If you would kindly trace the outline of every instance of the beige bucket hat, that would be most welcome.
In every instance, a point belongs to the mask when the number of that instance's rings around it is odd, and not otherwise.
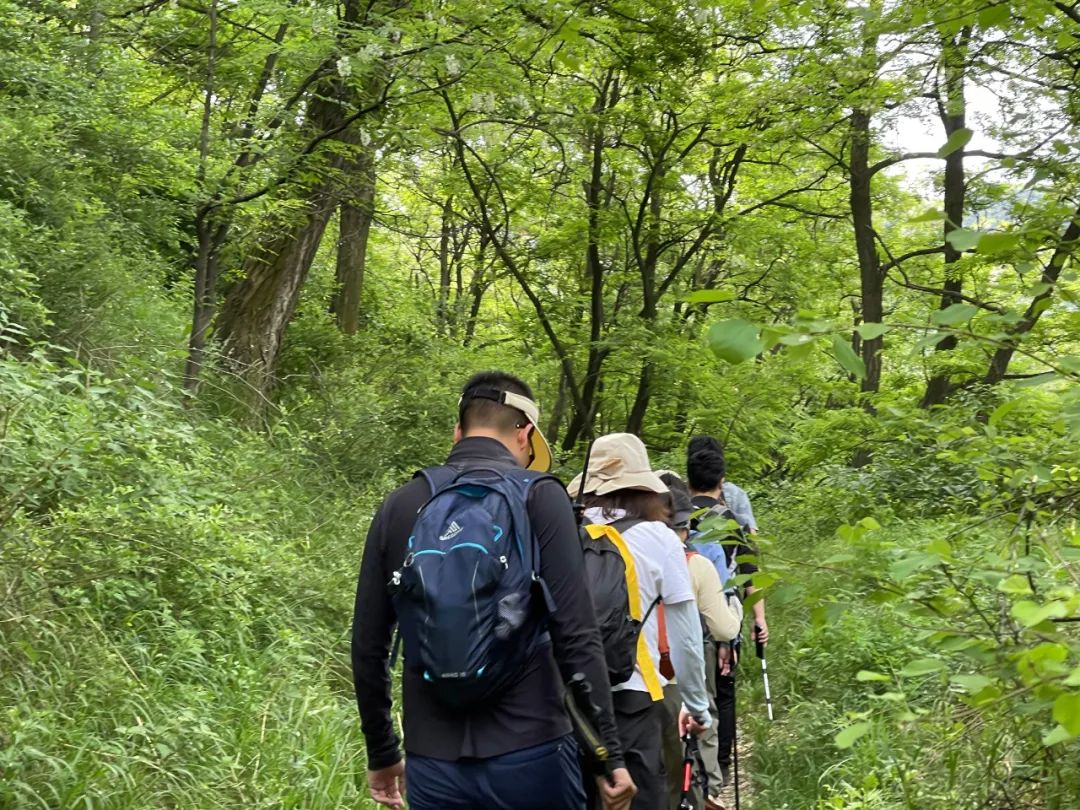
[[[660,493],[669,492],[668,488],[655,472],[651,470],[647,450],[639,437],[629,433],[614,433],[597,438],[592,446],[584,492],[600,495],[623,489],[645,490]],[[582,484],[580,474],[566,487],[571,496],[576,497]]]

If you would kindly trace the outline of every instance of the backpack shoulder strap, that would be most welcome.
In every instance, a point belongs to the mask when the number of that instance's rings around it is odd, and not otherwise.
[[[642,602],[637,571],[633,556],[615,524],[590,524],[584,527],[588,536],[595,540],[606,539],[612,543],[618,551],[624,564],[629,613],[632,618],[643,625],[658,606],[662,608],[662,597],[658,596],[643,612]],[[663,690],[644,633],[639,633],[636,645],[636,662],[651,698],[654,702],[663,700]]]
[[[416,472],[413,477],[416,478],[424,478],[428,484],[432,495],[450,483],[459,475],[461,471],[448,465],[439,465],[422,469]]]
[[[610,525],[617,530],[620,534],[627,531],[631,528],[644,522],[646,522],[643,519],[634,517],[625,517],[612,522]]]
[[[596,541],[607,540],[615,547],[623,561],[628,595],[630,617],[639,622],[644,621],[645,613],[642,603],[636,566],[634,559],[623,537],[613,524],[589,524],[583,527],[587,536]]]

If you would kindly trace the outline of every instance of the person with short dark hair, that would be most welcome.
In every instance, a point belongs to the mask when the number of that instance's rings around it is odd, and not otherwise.
[[[687,480],[692,497],[692,503],[698,509],[708,509],[717,514],[729,511],[744,530],[752,534],[757,532],[749,500],[745,492],[726,481],[726,460],[722,445],[712,436],[698,436],[690,440],[687,453]],[[728,780],[735,737],[735,666],[738,657],[733,647],[720,644],[718,649],[720,670],[717,679],[716,705],[719,718],[717,729],[719,747],[717,757],[724,782]],[[758,569],[754,562],[742,558],[756,556],[756,551],[749,543],[724,544],[723,551],[728,567],[732,574],[753,575]],[[754,603],[754,638],[764,644],[768,642],[768,627],[766,621],[764,599]],[[727,499],[730,495],[740,506],[740,512],[736,512]],[[747,596],[757,589],[747,584],[743,590]]]
[[[577,673],[585,675],[598,710],[597,728],[615,766],[612,783],[599,778],[597,789],[607,810],[626,810],[636,790],[625,766],[614,718],[603,649],[581,563],[581,547],[570,501],[558,480],[540,474],[550,467],[551,453],[538,427],[539,412],[528,384],[504,372],[488,372],[471,377],[462,390],[453,448],[445,464],[456,474],[489,471],[520,475],[520,467],[538,471],[524,504],[539,557],[538,577],[547,585],[556,611],[537,616],[545,631],[536,646],[526,651],[521,669],[480,708],[458,709],[437,698],[426,675],[410,665],[407,652],[402,681],[405,761],[393,722],[390,668],[391,640],[398,619],[391,582],[414,555],[410,550],[417,513],[432,497],[431,485],[419,476],[385,497],[369,528],[359,576],[353,622],[352,651],[355,691],[367,749],[371,798],[385,807],[403,808],[406,773],[411,810],[585,810],[578,748],[563,701],[564,683]]]
[[[757,533],[758,528],[749,497],[743,489],[726,479],[726,459],[723,448],[718,440],[710,436],[699,436],[691,439],[688,447],[688,471],[687,482],[691,490],[696,493],[708,492],[714,489],[716,480],[721,481],[722,500],[735,516],[738,523],[752,534]],[[689,462],[690,458],[696,458],[692,466]],[[693,467],[693,474],[689,471]]]

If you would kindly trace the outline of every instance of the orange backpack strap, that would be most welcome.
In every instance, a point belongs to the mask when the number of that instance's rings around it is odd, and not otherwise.
[[[667,636],[666,625],[666,617],[663,603],[659,603],[656,608],[658,620],[658,648],[662,657],[670,653],[670,648]]]
[[[658,630],[659,672],[668,680],[673,680],[675,675],[673,666],[670,655],[670,647],[667,635],[666,624],[666,618],[664,608],[664,604],[661,602],[657,604]]]

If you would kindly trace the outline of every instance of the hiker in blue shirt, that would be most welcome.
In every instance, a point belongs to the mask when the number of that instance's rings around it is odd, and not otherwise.
[[[689,441],[687,455],[687,479],[694,507],[708,510],[718,515],[730,513],[743,531],[753,535],[757,530],[749,499],[744,491],[725,480],[726,462],[722,446],[713,436],[698,436]],[[720,645],[720,673],[717,680],[718,742],[718,760],[724,783],[728,782],[735,732],[734,702],[735,696],[735,665],[738,659],[733,648]],[[757,566],[750,560],[740,558],[752,557],[756,550],[744,540],[736,545],[724,545],[729,577],[738,574],[751,575],[757,571]],[[754,604],[754,639],[764,644],[768,642],[768,629],[765,613],[765,603],[762,599]],[[756,590],[751,584],[744,589],[747,596]]]

